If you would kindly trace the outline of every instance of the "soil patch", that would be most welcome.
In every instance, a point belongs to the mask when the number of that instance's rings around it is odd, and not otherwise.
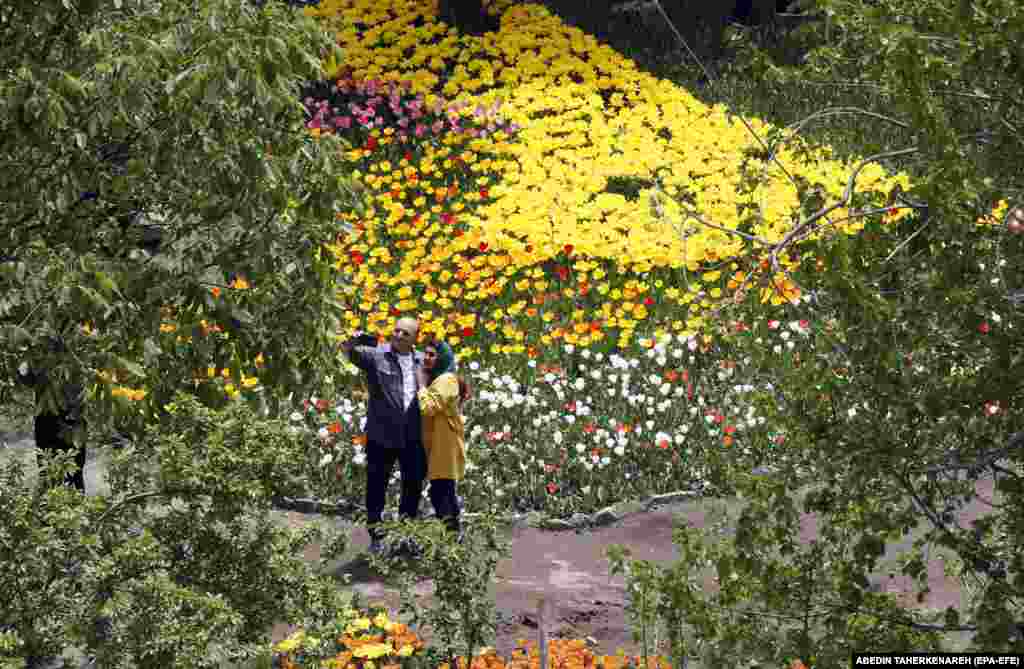
[[[710,522],[708,501],[695,500],[666,506],[624,518],[616,524],[586,532],[552,532],[526,527],[509,530],[510,556],[500,562],[491,589],[498,610],[496,650],[507,658],[521,639],[536,640],[538,634],[537,603],[542,594],[552,602],[552,623],[547,624],[550,637],[593,639],[595,652],[612,654],[621,647],[631,654],[638,650],[625,611],[627,600],[623,578],[610,576],[605,550],[614,543],[629,546],[635,557],[666,564],[679,558],[671,538],[675,523],[684,522],[695,527],[705,527]],[[890,545],[872,582],[879,589],[898,594],[907,605],[938,609],[961,605],[961,587],[957,579],[945,576],[943,555],[929,555],[928,576],[931,593],[918,605],[913,582],[895,569],[895,559],[924,529]],[[357,559],[334,570],[340,575],[351,569],[353,587],[370,601],[398,607],[398,593]],[[976,500],[960,512],[959,520],[963,525],[991,510],[982,501]],[[366,549],[370,540],[363,527],[352,527],[350,549],[355,556]],[[807,513],[801,518],[802,539],[806,544],[816,537],[817,518]],[[429,603],[432,581],[418,582],[416,589],[424,604]],[[981,480],[976,490],[990,500],[995,491],[991,480]],[[312,518],[293,513],[290,522],[302,524]],[[731,513],[739,510],[739,502],[725,501],[725,506]],[[962,635],[950,642],[958,646],[968,639]],[[709,573],[705,583],[708,588],[716,587]]]

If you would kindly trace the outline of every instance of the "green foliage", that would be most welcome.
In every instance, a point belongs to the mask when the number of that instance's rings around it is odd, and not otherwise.
[[[90,423],[136,430],[200,369],[251,366],[261,351],[266,361],[261,376],[268,401],[314,382],[335,358],[330,334],[337,322],[334,276],[321,246],[336,235],[335,213],[356,201],[332,156],[342,147],[336,140],[312,141],[302,130],[303,110],[297,95],[301,82],[321,77],[319,55],[334,48],[330,37],[297,11],[272,2],[259,9],[244,1],[73,3],[6,2],[0,13],[0,183],[6,198],[0,221],[0,390],[7,397],[20,364],[48,371],[51,386],[82,377],[88,385]],[[97,383],[97,371],[113,372],[123,386],[153,389],[144,403],[112,396],[112,383]],[[227,339],[200,336],[200,322],[221,328]],[[163,336],[159,325],[171,315],[178,325],[177,336]],[[229,276],[245,277],[252,289],[228,290]],[[59,351],[45,345],[50,337],[64,342]],[[193,335],[188,347],[175,338]]]
[[[479,649],[489,642],[495,633],[496,617],[494,600],[488,591],[499,561],[507,556],[508,546],[501,534],[498,517],[493,513],[483,513],[467,524],[462,544],[438,521],[411,523],[407,521],[381,524],[381,528],[388,533],[389,541],[412,542],[419,547],[419,555],[413,560],[406,562],[398,554],[386,557],[371,556],[372,564],[385,575],[396,572],[400,578],[402,601],[400,614],[408,616],[410,626],[416,629],[429,628],[434,638],[434,646],[428,650],[429,666],[436,666],[438,662],[449,662],[452,667],[456,656],[474,658]],[[426,609],[420,607],[412,590],[415,579],[428,578],[433,580],[435,603]]]
[[[821,123],[816,137],[859,149],[848,156],[909,171],[915,181],[907,193],[893,193],[892,211],[856,213],[865,228],[855,237],[827,234],[834,222],[817,213],[836,200],[808,201],[802,212],[803,264],[793,275],[805,299],[776,313],[767,312],[753,289],[719,313],[723,326],[717,354],[734,365],[736,376],[759,388],[757,410],[777,429],[788,456],[755,474],[724,459],[711,461],[708,477],[746,502],[730,538],[681,528],[676,535],[682,558],[671,568],[645,574],[641,562],[630,572],[621,554],[618,563],[643,593],[673,603],[672,626],[683,621],[704,644],[706,659],[719,664],[741,656],[776,665],[797,658],[809,666],[839,666],[856,648],[922,649],[935,647],[942,631],[969,631],[974,649],[1020,650],[1024,645],[1024,530],[1020,520],[1024,434],[1021,419],[1023,357],[1018,352],[1024,235],[1003,216],[1020,203],[1024,180],[1019,161],[1006,159],[1023,149],[1024,110],[1012,94],[1022,77],[1020,43],[1024,14],[1019,3],[1003,0],[963,3],[837,0],[808,3],[828,19],[802,28],[810,50],[805,64],[783,67],[755,49],[733,67],[784,91],[759,103],[768,106],[797,90],[844,86],[872,91],[858,104],[841,104],[788,120],[799,135]],[[913,532],[916,539],[899,556],[899,571],[917,585],[919,604],[928,595],[925,556],[930,549],[952,553],[969,597],[937,622],[871,585],[896,542]],[[957,523],[956,513],[973,500],[992,503],[989,514],[970,524]],[[817,515],[818,539],[802,543],[802,514]],[[749,241],[751,253],[765,257],[792,250],[788,242],[766,248]],[[977,496],[976,483],[994,479],[997,499]],[[818,103],[810,99],[781,105],[779,114]],[[718,582],[713,590],[695,586],[710,573]],[[1001,200],[1000,218],[980,223]],[[777,149],[784,136],[768,137],[769,149]],[[850,203],[857,207],[857,182],[852,182]],[[726,98],[735,89],[727,82],[718,93]],[[808,198],[813,184],[795,185]]]
[[[110,470],[112,497],[85,497],[68,488],[24,487],[20,462],[11,462],[0,475],[0,513],[3,517],[1,562],[12,567],[0,572],[0,588],[17,595],[0,603],[0,619],[10,622],[21,644],[14,655],[49,655],[76,644],[93,650],[107,667],[208,666],[218,657],[250,658],[266,650],[269,628],[281,619],[313,629],[333,621],[346,604],[333,579],[319,575],[318,569],[345,550],[345,538],[313,525],[300,531],[281,527],[269,516],[271,498],[291,492],[303,446],[282,422],[260,420],[246,403],[236,402],[220,412],[203,407],[193,398],[181,394],[169,407],[165,423],[151,426],[136,446],[114,455]],[[51,482],[74,464],[67,455],[43,461]],[[301,553],[314,540],[327,545],[319,566],[308,564]],[[114,636],[106,643],[97,637],[92,623],[102,615],[110,618]],[[159,507],[146,506],[150,500],[162,502]]]
[[[15,384],[20,368],[47,375],[35,394],[39,409],[60,409],[61,389],[75,379],[84,383],[91,446],[115,429],[128,439],[110,466],[111,495],[85,497],[69,489],[27,488],[19,464],[3,471],[0,590],[17,595],[0,602],[0,619],[13,626],[4,641],[4,655],[40,657],[76,645],[97,654],[103,666],[200,667],[264,652],[270,624],[285,619],[314,629],[342,606],[335,584],[302,562],[301,550],[323,533],[282,529],[271,521],[268,502],[276,496],[303,492],[304,445],[284,426],[252,407],[198,391],[192,378],[209,366],[234,369],[234,384],[262,353],[262,396],[269,408],[296,388],[314,386],[335,358],[336,284],[322,246],[336,235],[335,213],[356,201],[332,156],[342,146],[333,140],[312,142],[302,128],[301,83],[321,76],[320,56],[333,48],[331,37],[294,9],[226,0],[149,2],[101,0],[17,2],[0,7],[0,256],[0,403],[25,395]],[[55,482],[72,463],[66,456],[42,460],[42,479]],[[109,617],[114,637],[102,644],[93,622]],[[113,392],[119,386],[148,391],[144,399]],[[344,538],[333,537],[326,554],[344,549]],[[249,289],[228,288],[233,276],[244,277]],[[177,331],[160,329],[172,319]]]

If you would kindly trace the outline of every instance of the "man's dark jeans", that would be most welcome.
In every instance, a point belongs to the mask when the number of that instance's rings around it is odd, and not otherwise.
[[[401,475],[401,492],[399,508],[400,517],[413,519],[417,518],[427,468],[425,452],[421,443],[410,443],[401,448],[385,448],[378,444],[367,444],[367,484],[366,503],[368,519],[367,524],[370,535],[374,538],[381,538],[381,533],[374,528],[381,520],[385,504],[387,487],[396,462],[398,462]]]

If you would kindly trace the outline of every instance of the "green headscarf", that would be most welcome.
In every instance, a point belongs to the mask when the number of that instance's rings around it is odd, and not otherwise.
[[[431,383],[444,373],[454,370],[455,357],[452,348],[445,342],[439,340],[427,345],[436,349],[437,355],[435,364],[429,375],[429,382]]]

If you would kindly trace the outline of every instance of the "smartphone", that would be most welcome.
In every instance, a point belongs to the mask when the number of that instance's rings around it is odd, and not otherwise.
[[[357,336],[354,342],[356,346],[377,347],[378,343],[377,336],[369,333],[364,333]]]

